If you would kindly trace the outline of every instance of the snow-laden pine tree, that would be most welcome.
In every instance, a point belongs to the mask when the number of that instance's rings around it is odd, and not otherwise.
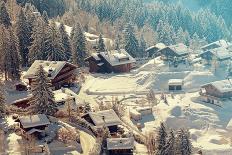
[[[166,128],[163,122],[162,123],[161,121],[160,126],[157,133],[156,140],[156,155],[163,155],[165,146],[167,139],[167,133]]]
[[[187,130],[181,129],[180,129],[177,134],[176,141],[176,154],[181,155],[191,155],[192,153],[192,144],[190,138],[189,132]]]
[[[173,130],[171,130],[168,136],[166,143],[164,147],[164,150],[163,155],[175,155],[175,136]]]
[[[45,52],[47,60],[56,61],[66,60],[65,50],[63,46],[61,36],[56,25],[54,21],[52,21],[48,27],[47,35],[48,39],[47,38],[45,46],[46,44]]]
[[[61,36],[62,43],[65,51],[66,60],[69,60],[72,54],[70,39],[65,29],[65,27],[63,23],[61,23],[59,27],[59,32]]]
[[[102,36],[102,34],[100,34],[98,40],[98,49],[96,49],[100,52],[102,52],[106,51],[106,46],[105,48],[104,40]]]
[[[140,49],[139,53],[140,51],[140,56],[144,57],[145,55],[146,57],[145,49],[146,51],[146,42],[143,35],[142,35],[140,39]]]
[[[120,48],[120,42],[121,38],[119,34],[117,34],[115,39],[114,48],[115,50],[119,50]]]
[[[2,25],[0,25],[0,61],[1,69],[4,73],[5,77],[5,80],[8,80],[8,77],[7,70],[10,68],[7,62],[7,61],[9,57],[8,48],[9,48],[8,43],[9,43],[8,40],[8,34],[9,36],[7,29]]]
[[[158,40],[166,45],[170,45],[174,43],[173,41],[174,39],[173,37],[175,36],[174,33],[173,27],[166,21],[164,21],[160,20],[157,26],[157,30],[156,30],[158,34]]]
[[[43,11],[42,16],[42,17],[46,24],[49,24],[49,19],[46,11]]]
[[[9,14],[7,10],[6,5],[4,1],[1,1],[0,4],[0,24],[2,24],[7,28],[9,28],[11,25],[11,20]]]
[[[6,62],[10,64],[9,65],[10,68],[8,68],[8,76],[13,80],[19,80],[20,78],[20,62],[19,53],[18,48],[19,50],[19,44],[17,38],[14,33],[13,29],[11,27],[9,30],[9,38],[8,42],[9,40],[8,47],[9,45],[8,52],[8,56],[10,56],[8,60],[10,61]]]
[[[4,92],[2,84],[0,82],[0,118],[3,118],[4,117],[6,112],[5,101],[5,92]]]
[[[26,66],[28,66],[28,57],[30,42],[31,41],[30,36],[31,36],[30,31],[30,26],[28,21],[23,10],[24,9],[20,9],[16,23],[16,34],[18,38],[19,42],[19,51],[21,59],[21,65],[25,67]]]
[[[30,63],[33,63],[35,59],[36,60],[46,60],[47,58],[47,53],[45,53],[47,48],[46,45],[46,43],[48,39],[48,29],[47,24],[43,21],[41,17],[39,17],[35,23],[34,27],[33,25],[33,30],[32,34],[31,39],[34,39],[33,40],[29,49],[29,59]]]
[[[73,34],[71,42],[72,42],[72,59],[74,64],[78,64],[83,67],[85,65],[85,61],[84,61],[85,59],[88,55],[86,47],[86,39],[83,31],[79,23],[74,27],[76,29],[73,29]]]
[[[54,100],[54,95],[52,91],[50,86],[51,86],[50,82],[42,66],[40,66],[36,74],[36,77],[34,81],[33,80],[32,91],[32,99],[30,103],[30,109],[31,109],[33,113],[40,114],[54,115],[56,113],[57,109],[57,105]]]
[[[139,53],[139,45],[138,40],[137,40],[135,35],[134,28],[131,24],[127,24],[125,29],[124,42],[125,46],[125,50],[133,57],[137,57]]]

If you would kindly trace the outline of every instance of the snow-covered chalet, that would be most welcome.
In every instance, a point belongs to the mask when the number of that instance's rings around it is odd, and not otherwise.
[[[89,70],[90,72],[99,73],[109,73],[113,72],[115,73],[128,72],[132,69],[133,65],[136,61],[136,60],[123,49],[119,50],[114,50],[96,53],[92,53],[92,55],[86,59],[85,59],[89,64]]]

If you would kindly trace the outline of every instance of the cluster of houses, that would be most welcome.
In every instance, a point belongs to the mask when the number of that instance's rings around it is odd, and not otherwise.
[[[36,60],[23,77],[28,80],[29,89],[22,84],[16,84],[16,90],[23,90],[30,89],[30,87],[33,83],[36,77],[36,73],[40,66],[42,65],[44,69],[47,73],[53,89],[55,102],[61,106],[67,101],[72,101],[71,106],[74,110],[84,105],[84,103],[79,100],[75,91],[70,88],[75,86],[77,66],[65,61],[48,61]],[[118,135],[119,127],[123,124],[117,115],[114,110],[103,110],[105,111],[92,112],[88,112],[81,117],[97,128],[107,127],[110,131],[111,137],[107,139],[107,150],[111,155],[124,154],[132,154],[134,147],[134,139],[130,137],[123,138]],[[89,65],[89,71],[92,73],[120,73],[129,72],[135,66],[136,60],[123,49],[119,50],[115,50],[93,53],[87,58],[85,60]],[[176,45],[166,46],[160,43],[151,47],[146,50],[148,57],[154,57],[161,56],[161,60],[172,62],[184,62],[188,59],[189,55],[193,51],[188,47],[182,43]],[[202,60],[206,60],[209,64],[214,60],[218,61],[220,65],[231,63],[232,52],[231,45],[222,39],[218,41],[202,47],[202,51],[198,55]],[[217,81],[201,86],[200,94],[204,101],[215,104],[226,98],[232,98],[232,80],[226,79],[228,80]],[[38,137],[44,134],[50,122],[46,115],[41,114],[39,115],[25,116],[17,119],[22,133],[28,136],[35,135]],[[130,111],[130,116],[135,120],[140,120],[145,115],[152,114],[152,108],[148,107],[144,107],[140,108],[137,108]],[[184,84],[182,79],[170,79],[168,82],[168,87],[169,91],[178,91],[182,90]],[[33,96],[28,95],[24,98],[13,101],[11,104],[15,105],[21,108],[25,108],[29,106],[29,102]]]

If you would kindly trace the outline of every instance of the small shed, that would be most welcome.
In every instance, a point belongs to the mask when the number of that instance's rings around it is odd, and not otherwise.
[[[179,91],[183,89],[183,85],[184,83],[182,79],[170,79],[168,82],[168,87],[169,91]]]
[[[132,138],[107,138],[107,150],[110,155],[133,155],[134,143],[134,138],[130,137]]]
[[[118,128],[118,125],[121,125],[122,123],[120,119],[117,115],[114,110],[110,109],[111,110],[106,110],[95,112],[90,112],[83,116],[81,117],[83,118],[87,121],[92,124],[96,127],[98,128],[102,128],[104,126],[108,127],[110,132],[112,133],[117,132]]]

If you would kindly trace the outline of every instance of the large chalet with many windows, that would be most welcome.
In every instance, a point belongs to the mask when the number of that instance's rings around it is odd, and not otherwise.
[[[75,72],[77,68],[78,67],[74,65],[65,61],[50,61],[36,60],[31,66],[28,70],[24,76],[25,79],[28,79],[29,83],[29,85],[32,85],[33,81],[36,77],[36,74],[39,68],[39,66],[43,66],[43,68],[47,73],[48,77],[51,81],[51,83],[54,89],[58,89],[62,87],[63,85],[70,84],[75,80]]]
[[[90,72],[99,73],[109,73],[113,72],[115,73],[126,72],[130,72],[131,68],[132,70],[133,65],[136,61],[133,57],[128,54],[124,49],[120,49],[122,50],[116,50],[101,52],[97,53],[93,53],[90,57],[85,60],[88,61],[89,65],[89,70]]]

